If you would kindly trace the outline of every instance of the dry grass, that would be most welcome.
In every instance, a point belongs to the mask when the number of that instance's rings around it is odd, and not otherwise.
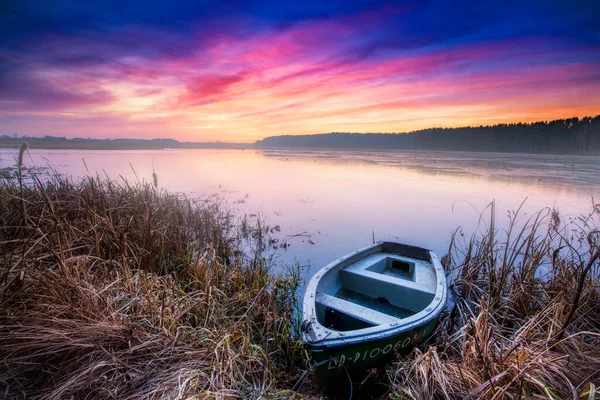
[[[445,398],[464,399],[523,399],[528,398],[567,399],[592,398],[600,380],[600,283],[598,266],[600,205],[595,205],[592,214],[563,224],[557,211],[547,210],[525,219],[518,212],[510,215],[511,223],[508,231],[498,232],[494,227],[494,209],[492,204],[490,222],[486,231],[465,240],[459,230],[454,237],[445,264],[454,281],[451,287],[456,306],[440,328],[432,346],[427,349],[416,349],[411,356],[396,363],[390,371],[392,397],[418,399]]]
[[[271,273],[262,255],[269,228],[238,219],[222,210],[216,202],[193,203],[188,199],[158,191],[154,185],[118,183],[91,177],[78,184],[57,176],[43,183],[37,180],[21,185],[22,180],[0,180],[0,399],[107,399],[306,398],[290,390],[302,375],[302,350],[294,339],[296,272],[278,277]],[[598,229],[600,225],[600,206],[595,205],[591,215],[563,223],[555,211],[545,211],[526,219],[514,212],[510,229],[503,233],[494,228],[493,206],[487,230],[468,239],[456,232],[444,263],[453,279],[451,288],[456,305],[430,342],[388,368],[391,398],[519,399],[532,398],[593,398],[600,381],[600,299]],[[312,390],[310,384],[303,384],[303,391]]]
[[[24,187],[13,181],[2,180],[0,186],[0,398],[65,399],[93,399],[232,398],[285,397],[298,376],[301,361],[299,344],[293,340],[296,274],[275,277],[259,256],[261,245],[254,238],[264,236],[247,227],[241,233],[234,218],[213,202],[193,204],[190,200],[158,191],[150,184],[131,185],[93,178],[77,183],[56,176],[44,183],[37,180]]]

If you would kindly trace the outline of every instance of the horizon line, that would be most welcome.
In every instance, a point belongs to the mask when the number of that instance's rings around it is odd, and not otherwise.
[[[586,115],[582,117],[574,116],[566,118],[560,118],[549,120],[540,120],[533,122],[525,122],[521,121],[508,123],[504,122],[500,122],[493,124],[473,126],[469,125],[456,127],[442,126],[437,126],[416,130],[400,132],[348,132],[335,131],[315,133],[289,134],[266,136],[253,142],[212,141],[182,141],[169,137],[161,137],[145,139],[137,138],[117,137],[119,138],[75,137],[69,138],[65,136],[60,136],[47,134],[43,136],[30,136],[26,135],[18,136],[12,136],[9,134],[4,134],[0,135],[0,140],[17,139],[36,139],[61,140],[76,140],[117,141],[122,140],[151,142],[149,141],[174,141],[178,143],[201,144],[253,144],[269,138],[273,138],[303,136],[314,136],[336,134],[376,135],[406,135],[431,130],[443,130],[472,129],[491,128],[500,126],[523,125],[548,124],[560,121],[591,119],[600,118],[600,114],[594,115]],[[17,135],[16,132],[11,135]]]

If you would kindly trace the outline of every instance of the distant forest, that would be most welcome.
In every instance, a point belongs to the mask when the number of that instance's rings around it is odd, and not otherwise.
[[[226,142],[182,142],[172,139],[91,139],[80,138],[68,139],[64,137],[60,137],[47,135],[43,137],[23,137],[3,135],[0,138],[0,148],[19,148],[22,142],[27,142],[32,148],[47,149],[69,149],[92,150],[136,150],[169,149],[204,148],[243,148],[254,147],[254,144],[224,143]]]
[[[218,148],[239,149],[256,148],[260,149],[268,148],[361,149],[384,149],[476,151],[600,155],[600,115],[592,117],[561,119],[548,122],[501,124],[489,126],[450,128],[432,128],[406,133],[345,133],[339,132],[309,135],[290,135],[270,137],[251,143],[203,142],[182,142],[172,139],[88,139],[80,138],[70,139],[55,136],[33,137],[24,137],[0,135],[0,147],[17,148],[26,140],[33,148],[64,149],[126,150],[133,149]]]
[[[256,142],[257,147],[262,148],[282,147],[297,148],[381,149],[404,149],[472,151],[578,154],[600,154],[600,115],[592,117],[562,119],[546,122],[503,124],[489,126],[450,128],[433,128],[405,133],[345,133],[339,132],[323,134],[292,136],[292,135],[269,137]]]

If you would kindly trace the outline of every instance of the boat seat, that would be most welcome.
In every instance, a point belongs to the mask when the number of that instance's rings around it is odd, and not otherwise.
[[[374,298],[384,298],[391,304],[408,310],[417,313],[425,309],[431,302],[434,298],[435,294],[422,287],[417,283],[365,270],[355,270],[343,269],[339,272],[342,285],[346,288]]]
[[[387,324],[398,320],[396,317],[371,309],[349,301],[321,292],[316,292],[316,301],[324,306],[345,314],[372,325],[378,325]]]

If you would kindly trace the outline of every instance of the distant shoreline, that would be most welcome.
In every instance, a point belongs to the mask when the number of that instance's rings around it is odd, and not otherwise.
[[[600,155],[600,114],[593,117],[574,118],[528,123],[498,124],[491,126],[448,128],[430,128],[412,132],[398,133],[362,133],[338,132],[304,135],[287,135],[267,137],[252,143],[206,142],[180,142],[174,139],[90,139],[78,138],[70,139],[55,136],[33,137],[0,136],[0,148],[17,148],[26,140],[32,148],[50,149],[97,150],[149,150],[172,149],[242,149],[349,150],[353,151],[366,150],[383,150],[388,151],[405,150],[453,151],[535,154],[552,154],[596,156]]]
[[[270,147],[260,146],[254,143],[183,143],[167,146],[150,143],[95,143],[96,140],[85,141],[87,140],[75,141],[71,139],[59,141],[27,138],[23,140],[0,140],[0,149],[13,149],[18,150],[24,141],[29,144],[31,149],[56,150],[93,150],[108,151],[131,150],[160,150],[201,149],[246,150],[254,150],[275,151],[279,150],[292,151],[362,151],[385,152],[420,151],[451,152],[492,153],[546,155],[563,155],[600,157],[600,152],[538,152],[516,151],[455,149],[423,148],[384,148],[372,147],[360,148],[338,147],[321,147],[275,146]]]
[[[73,150],[152,150],[175,149],[200,149],[204,148],[219,149],[236,149],[255,148],[256,144],[220,143],[194,143],[173,141],[167,144],[161,141],[145,140],[133,140],[123,139],[109,140],[87,139],[49,139],[25,137],[27,138],[5,139],[0,139],[0,148],[19,148],[23,142],[27,142],[32,148],[42,149]]]

